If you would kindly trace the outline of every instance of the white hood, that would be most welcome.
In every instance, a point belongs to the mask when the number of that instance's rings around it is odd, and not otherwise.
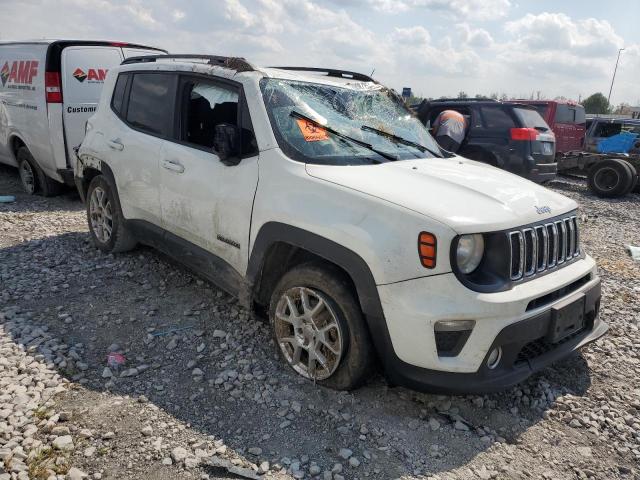
[[[451,227],[459,234],[502,230],[539,221],[562,214],[577,208],[577,204],[568,198],[518,176],[488,165],[458,157],[444,159],[428,159],[406,160],[375,165],[355,166],[332,166],[308,164],[306,168],[309,175],[397,204],[431,218]]]

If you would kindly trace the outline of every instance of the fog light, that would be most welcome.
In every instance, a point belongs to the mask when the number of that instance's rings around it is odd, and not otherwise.
[[[493,349],[490,353],[487,360],[487,368],[492,369],[496,368],[499,363],[501,359],[502,354],[502,350],[501,347],[496,347],[498,348]]]
[[[435,332],[442,331],[457,331],[470,330],[474,328],[475,324],[475,320],[442,320],[436,322],[434,328]]]

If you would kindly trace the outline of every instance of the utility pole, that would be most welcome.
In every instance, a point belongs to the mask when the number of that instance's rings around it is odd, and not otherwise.
[[[614,82],[618,66],[620,56],[621,52],[625,49],[624,47],[619,49],[617,57],[616,64],[614,70],[608,98],[608,102],[610,105],[610,99]]]

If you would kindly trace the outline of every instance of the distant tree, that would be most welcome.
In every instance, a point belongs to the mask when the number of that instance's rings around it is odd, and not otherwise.
[[[462,91],[460,91],[457,98],[462,99],[470,98],[466,92]]]
[[[585,109],[585,112],[589,114],[604,114],[610,112],[610,107],[609,103],[607,99],[603,94],[598,92],[593,94],[585,99],[582,103]]]

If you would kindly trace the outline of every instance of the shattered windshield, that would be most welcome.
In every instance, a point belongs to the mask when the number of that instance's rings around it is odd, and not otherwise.
[[[339,165],[352,165],[378,163],[399,160],[440,156],[440,149],[426,129],[391,91],[379,85],[367,83],[342,87],[330,85],[279,79],[262,79],[261,86],[264,102],[280,146],[289,157],[308,163]]]

